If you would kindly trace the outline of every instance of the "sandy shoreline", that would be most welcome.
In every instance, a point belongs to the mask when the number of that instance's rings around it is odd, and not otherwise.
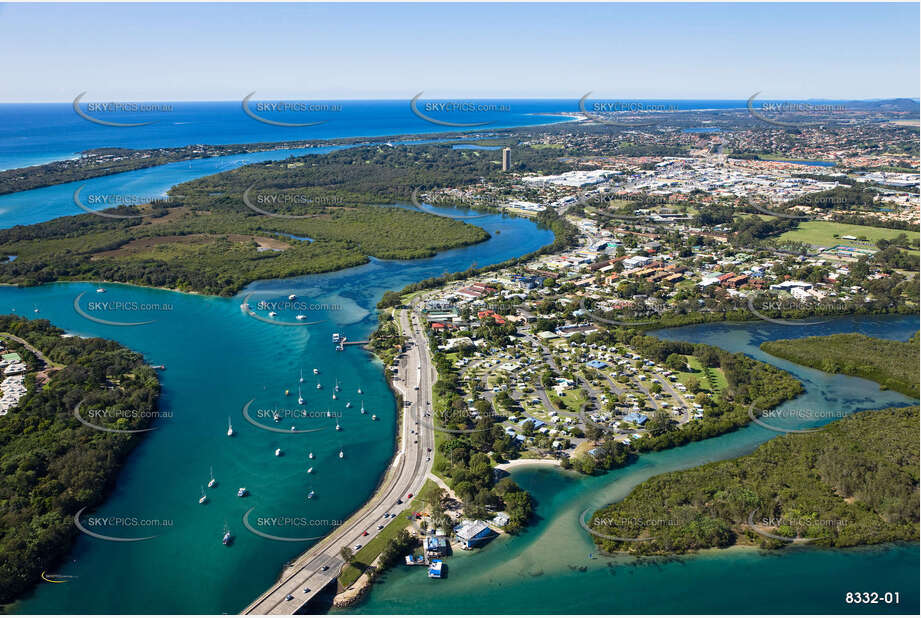
[[[505,470],[506,471],[520,467],[534,465],[545,465],[560,466],[560,460],[556,459],[518,459],[507,463],[496,465],[494,469]]]

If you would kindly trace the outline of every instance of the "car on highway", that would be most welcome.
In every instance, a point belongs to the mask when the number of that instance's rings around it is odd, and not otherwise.
[[[354,546],[354,550],[357,551],[361,549],[362,545],[361,544],[357,544]]]
[[[306,594],[310,592],[310,588],[305,587],[302,592]]]
[[[364,531],[362,534],[362,536],[368,536],[368,531]]]
[[[323,565],[320,570],[324,572],[328,570],[329,568],[329,566],[327,565]]]
[[[379,524],[377,527],[378,530],[382,530],[384,527],[384,525],[383,524]]]
[[[403,504],[402,499],[397,499],[397,504]]]
[[[286,602],[287,601],[290,601],[294,599],[293,595],[289,594],[285,597]]]
[[[407,498],[410,499],[413,497],[413,493],[408,493]]]

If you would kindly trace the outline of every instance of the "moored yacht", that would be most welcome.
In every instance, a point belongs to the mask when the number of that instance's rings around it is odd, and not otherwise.
[[[282,450],[279,448],[278,447],[275,451],[275,456],[277,457],[282,455]]]
[[[238,489],[237,496],[240,497],[244,497],[248,495],[248,491],[245,487],[241,487]]]
[[[227,436],[232,436],[234,435],[234,431],[232,427],[231,419],[228,416],[228,425]]]
[[[217,486],[217,482],[213,474],[213,467],[211,467],[210,472],[210,479],[208,483],[208,488],[213,488]]]
[[[201,489],[201,496],[198,500],[199,504],[205,504],[208,500],[203,487]]]

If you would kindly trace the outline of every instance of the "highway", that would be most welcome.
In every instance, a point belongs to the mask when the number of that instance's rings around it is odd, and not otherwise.
[[[408,348],[399,359],[399,368],[394,378],[394,387],[410,405],[404,407],[400,430],[400,445],[380,487],[373,497],[343,524],[299,557],[286,568],[276,583],[243,610],[242,614],[295,614],[328,584],[337,578],[343,564],[339,550],[344,546],[354,549],[357,544],[364,544],[378,532],[377,525],[390,522],[382,516],[386,513],[399,513],[404,509],[409,493],[418,494],[432,466],[434,443],[434,432],[429,423],[418,424],[418,420],[431,402],[432,385],[437,377],[419,317],[410,310],[402,309],[399,313],[400,330],[407,336]],[[397,499],[403,499],[404,505],[397,504]],[[361,536],[365,530],[370,536]]]

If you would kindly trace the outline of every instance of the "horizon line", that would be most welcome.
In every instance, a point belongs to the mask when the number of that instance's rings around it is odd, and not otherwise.
[[[899,100],[910,100],[921,104],[921,96],[876,96],[865,98],[839,98],[817,97],[798,98],[784,97],[757,97],[763,101],[794,101],[798,102],[811,101],[846,102],[873,102]],[[577,96],[569,97],[556,96],[508,97],[486,96],[458,97],[429,98],[421,99],[428,101],[578,101],[581,97]],[[147,99],[127,98],[121,99],[103,98],[85,102],[163,103],[240,103],[246,95],[244,97],[232,99]],[[745,102],[750,97],[736,98],[718,97],[690,98],[598,96],[587,100],[651,101],[683,101],[687,102],[708,101]],[[255,99],[261,101],[278,100],[301,101],[397,102],[407,102],[412,100],[412,96],[404,98],[399,97],[365,98],[316,98],[270,97]],[[40,100],[0,101],[0,105],[21,104],[73,104],[73,99],[65,100]]]

